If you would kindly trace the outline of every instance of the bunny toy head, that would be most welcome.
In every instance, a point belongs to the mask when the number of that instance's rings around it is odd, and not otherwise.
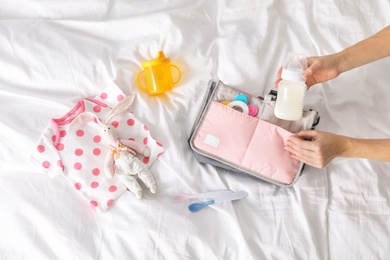
[[[119,138],[118,134],[114,127],[109,125],[105,125],[101,124],[102,128],[103,128],[104,136],[109,143],[113,143],[117,141]]]

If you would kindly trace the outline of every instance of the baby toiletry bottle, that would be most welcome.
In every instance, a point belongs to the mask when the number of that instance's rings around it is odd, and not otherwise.
[[[307,68],[307,62],[306,57],[300,54],[294,53],[289,53],[285,62],[282,68],[281,80],[278,85],[278,91],[276,103],[274,112],[276,117],[286,120],[297,120],[302,118],[304,99],[305,93],[307,88],[305,82],[306,81],[302,78],[302,74]]]

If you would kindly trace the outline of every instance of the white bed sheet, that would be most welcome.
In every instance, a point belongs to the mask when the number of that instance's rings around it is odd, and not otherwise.
[[[256,95],[264,95],[272,89],[275,75],[287,52],[294,51],[310,55],[323,55],[336,52],[373,34],[390,23],[390,2],[386,0],[374,1],[293,0],[277,1],[224,0],[218,1],[104,1],[82,0],[77,1],[5,0],[0,3],[0,202],[0,259],[386,259],[390,253],[390,164],[362,159],[336,159],[322,170],[307,166],[298,182],[292,188],[280,188],[248,176],[235,174],[197,163],[187,143],[193,122],[199,110],[209,79],[220,79],[225,83]],[[165,145],[166,151],[151,168],[159,186],[157,195],[147,193],[141,201],[128,192],[121,196],[105,214],[97,214],[63,177],[49,178],[28,159],[50,118],[62,116],[81,98],[99,93],[110,81],[114,81],[126,94],[137,93],[134,111],[149,127],[155,138]],[[318,110],[322,119],[317,129],[363,138],[385,138],[390,136],[389,58],[347,72],[334,80],[314,87],[307,93],[306,106]],[[158,50],[163,50],[182,71],[183,78],[173,91],[157,97],[140,91],[134,82],[142,61],[154,58]],[[218,189],[246,190],[250,196],[240,201],[216,205],[195,213],[189,213],[186,204],[173,204],[170,198],[177,193],[196,193]]]

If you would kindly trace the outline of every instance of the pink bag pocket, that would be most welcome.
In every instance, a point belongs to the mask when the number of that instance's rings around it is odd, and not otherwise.
[[[204,116],[202,124],[198,130],[194,140],[194,146],[198,149],[211,155],[216,159],[234,166],[236,168],[248,171],[255,175],[274,181],[280,182],[284,184],[288,184],[293,183],[299,173],[300,162],[291,158],[290,153],[284,149],[285,141],[293,134],[285,129],[262,120],[242,113],[215,101],[211,101],[210,107]]]

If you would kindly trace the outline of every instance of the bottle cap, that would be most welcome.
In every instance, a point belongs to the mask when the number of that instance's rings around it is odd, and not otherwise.
[[[149,67],[157,65],[164,63],[168,63],[170,62],[170,58],[166,57],[165,56],[162,50],[157,53],[157,55],[156,59],[143,62],[141,64],[143,68]]]
[[[301,54],[290,52],[287,56],[287,57],[283,65],[282,70],[281,78],[285,80],[302,81],[306,81],[302,78],[302,74],[307,68],[307,60],[305,56]]]

